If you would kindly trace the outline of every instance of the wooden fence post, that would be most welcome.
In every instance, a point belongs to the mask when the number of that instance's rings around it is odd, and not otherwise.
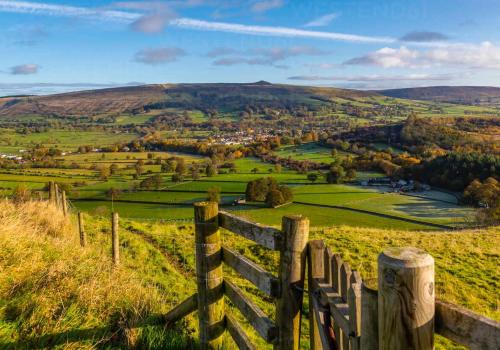
[[[369,287],[366,283],[373,281],[363,281],[361,288],[361,334],[360,345],[362,350],[379,350],[378,341],[379,338],[378,333],[378,299],[377,290]],[[376,287],[376,278],[373,282]]]
[[[315,289],[315,283],[321,280],[325,277],[324,254],[325,247],[323,241],[320,240],[310,241],[308,245],[308,278],[309,300],[309,312],[310,334],[310,350],[322,350],[322,344],[320,336],[320,331],[314,315],[313,300]]]
[[[434,325],[435,303],[434,278],[434,260],[427,252],[414,248],[389,248],[379,255],[378,262],[378,312],[379,334],[379,350],[397,350],[401,349],[426,350],[434,349]]]
[[[68,209],[67,204],[66,192],[64,191],[62,191],[61,196],[61,204],[64,216],[67,216]]]
[[[115,266],[119,265],[119,234],[118,229],[119,221],[119,217],[118,213],[114,212],[113,214],[112,212],[112,255],[113,263]]]
[[[194,204],[196,257],[196,268],[198,295],[198,312],[199,322],[200,344],[201,349],[221,349],[223,345],[223,335],[225,327],[223,288],[222,254],[220,234],[218,220],[218,204],[214,202],[202,202]]]
[[[55,185],[54,181],[50,181],[49,184],[49,201],[51,204],[55,204],[56,203],[55,198]]]
[[[300,333],[301,313],[303,298],[305,271],[305,265],[307,252],[306,247],[309,235],[309,219],[300,215],[298,216],[284,216],[282,222],[282,242],[279,272],[279,278],[281,282],[281,297],[277,299],[277,308],[276,323],[279,329],[279,339],[274,349],[283,350],[295,350],[299,349],[300,341]]]
[[[85,247],[86,245],[86,235],[84,227],[84,221],[83,214],[82,212],[78,212],[78,223],[80,239],[80,243],[81,247]]]
[[[54,195],[55,201],[55,205],[58,207],[56,208],[60,208],[60,196],[59,187],[57,183],[55,184],[54,185],[54,191],[55,197]]]

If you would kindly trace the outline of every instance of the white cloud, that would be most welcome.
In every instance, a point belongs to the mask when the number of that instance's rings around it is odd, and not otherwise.
[[[334,20],[339,17],[339,14],[334,12],[334,13],[327,14],[311,21],[306,24],[305,23],[305,27],[322,27],[327,26]]]
[[[423,51],[409,49],[403,45],[397,49],[387,47],[365,55],[348,60],[343,64],[354,65],[371,65],[386,68],[422,68],[436,66],[465,66],[471,68],[496,69],[500,69],[500,47],[496,46],[490,42],[484,42],[478,45],[470,44],[452,44]]]
[[[310,68],[317,69],[322,69],[326,70],[336,68],[343,66],[339,64],[327,63],[315,63],[313,64],[305,64],[305,66]]]
[[[144,16],[135,21],[131,25],[133,30],[140,32],[147,33],[157,33],[162,32],[172,19],[176,17],[175,13],[168,11],[159,12]]]
[[[450,74],[411,74],[407,75],[366,75],[344,76],[294,76],[287,78],[290,80],[313,81],[338,81],[361,82],[395,81],[447,81],[451,80],[455,77]]]
[[[362,43],[378,43],[389,44],[397,41],[395,38],[366,36],[353,34],[317,31],[297,29],[285,27],[257,26],[218,22],[214,22],[187,18],[179,18],[169,21],[170,25],[182,28],[206,31],[214,31],[241,34],[263,36],[286,37],[293,37],[339,41]],[[22,1],[23,2],[4,0],[0,0],[0,11],[9,12],[72,17],[91,19],[96,20],[121,22],[129,24],[142,20],[141,19],[146,14],[126,11],[113,11],[70,6],[48,4]],[[155,29],[159,26],[154,26],[150,29]]]
[[[266,12],[270,10],[282,7],[284,4],[283,0],[262,0],[264,1],[259,1],[252,5],[251,7],[251,11],[255,13],[261,13]]]
[[[122,11],[113,11],[94,9],[79,7],[31,2],[21,1],[0,0],[0,11],[17,13],[38,14],[54,16],[63,16],[84,18],[124,22],[134,21],[141,17],[140,14]]]
[[[395,43],[396,39],[388,37],[374,37],[340,33],[305,30],[283,27],[257,26],[208,21],[185,18],[180,18],[172,21],[170,24],[183,28],[223,32],[252,35],[265,36],[288,37],[296,37],[337,41],[364,43]]]
[[[348,60],[345,64],[356,65],[370,65],[379,66],[385,68],[393,68],[412,67],[419,55],[418,51],[411,50],[403,46],[397,49],[386,47],[366,55]]]
[[[414,31],[404,35],[404,36],[400,38],[401,41],[408,42],[441,42],[449,40],[449,37],[444,34],[438,32],[426,31]]]
[[[19,65],[12,67],[11,66],[10,73],[13,75],[29,75],[38,73],[39,67],[37,64],[21,64],[23,65]]]
[[[158,49],[145,49],[138,51],[135,55],[135,61],[138,62],[151,65],[156,65],[174,62],[180,57],[186,55],[185,51],[179,48],[160,48]]]
[[[306,56],[317,56],[329,54],[329,53],[309,46],[293,46],[295,47],[283,48],[278,47],[266,48],[255,48],[243,51],[240,51],[229,48],[217,48],[207,53],[207,57],[223,57],[213,62],[214,65],[225,66],[230,66],[238,64],[259,65],[266,65],[273,66],[277,68],[288,68],[288,66],[276,64],[279,62],[287,59],[291,57]]]

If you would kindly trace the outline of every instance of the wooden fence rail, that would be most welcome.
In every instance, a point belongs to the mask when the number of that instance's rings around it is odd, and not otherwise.
[[[200,333],[200,345],[202,349],[218,349],[221,345],[223,331],[227,329],[232,338],[240,349],[256,349],[237,320],[225,311],[223,295],[237,308],[261,337],[276,349],[299,349],[302,301],[304,290],[305,266],[309,228],[309,220],[301,216],[284,217],[281,230],[253,223],[225,212],[218,212],[218,207],[216,203],[203,202],[195,204],[196,269],[198,285],[197,305]],[[242,255],[227,247],[222,246],[219,227],[227,229],[268,249],[280,252],[279,275],[276,277]],[[274,322],[235,285],[230,281],[222,276],[222,263],[226,264],[243,277],[250,281],[261,291],[275,300],[276,308],[276,322]],[[194,311],[192,296],[165,316],[169,321],[176,320],[185,315],[187,311]]]
[[[426,252],[413,248],[389,248],[379,256],[379,267],[378,290],[365,285],[356,271],[352,271],[348,264],[337,254],[332,254],[322,241],[311,241],[308,245],[308,269],[310,312],[310,339],[311,349],[360,349],[364,350],[393,349],[434,349],[434,334],[438,334],[470,349],[483,349],[487,350],[500,349],[500,323],[457,306],[434,299],[434,261]]]
[[[500,323],[457,306],[435,299],[434,276],[434,261],[429,254],[414,248],[389,248],[379,255],[377,289],[371,281],[362,281],[360,274],[321,241],[308,241],[310,220],[301,216],[284,217],[280,229],[254,223],[226,212],[219,212],[217,203],[202,202],[195,204],[196,273],[198,291],[165,315],[164,320],[169,325],[198,310],[201,349],[219,349],[222,345],[223,334],[226,329],[240,349],[256,349],[238,321],[225,309],[224,296],[235,306],[264,340],[278,350],[299,349],[302,304],[307,260],[310,334],[310,348],[314,350],[325,349],[352,350],[379,350],[399,349],[430,350],[434,345],[434,334],[438,334],[470,349],[485,350],[500,350]],[[219,228],[223,228],[280,254],[278,273],[276,277],[247,258],[222,244]],[[223,276],[222,267],[223,263],[252,283],[261,291],[274,300],[276,307],[275,323],[233,283]],[[66,193],[53,181],[48,186],[49,202],[57,206],[65,216],[69,214]],[[114,266],[119,264],[118,214],[112,213],[112,257]],[[80,244],[84,248],[87,243],[83,213],[78,213]]]
[[[436,300],[434,294],[434,262],[430,254],[414,248],[389,248],[380,254],[377,283],[362,280],[360,275],[339,254],[332,252],[321,240],[309,241],[309,220],[301,216],[284,217],[281,229],[260,225],[225,212],[219,212],[217,203],[203,202],[195,204],[195,239],[197,292],[165,315],[164,322],[171,324],[198,310],[200,342],[201,349],[220,349],[223,344],[223,335],[226,330],[239,349],[252,350],[257,349],[239,322],[228,309],[227,305],[234,305],[261,338],[277,350],[299,350],[301,331],[302,304],[307,267],[310,333],[310,348],[314,350],[325,349],[354,350],[379,350],[400,349],[431,350],[434,345],[434,334],[438,334],[471,349],[500,350],[500,323],[457,306]],[[278,274],[275,276],[241,254],[222,244],[220,228],[228,230],[279,254]],[[236,285],[223,275],[222,264],[225,264],[273,300],[276,306],[274,322]],[[113,214],[113,254],[118,265],[118,216]],[[56,203],[57,186],[49,185],[49,197]],[[80,233],[84,235],[83,218],[80,214]]]

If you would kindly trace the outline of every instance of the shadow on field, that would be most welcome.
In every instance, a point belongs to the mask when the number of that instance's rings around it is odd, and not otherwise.
[[[13,349],[50,349],[78,342],[84,342],[92,344],[92,348],[100,349],[119,348],[127,348],[129,343],[137,340],[136,335],[138,329],[148,327],[161,327],[160,332],[164,332],[162,340],[167,343],[186,345],[191,342],[188,335],[181,336],[182,331],[175,328],[166,327],[166,321],[163,315],[154,315],[147,321],[141,322],[134,327],[128,328],[118,327],[114,330],[109,327],[101,327],[78,329],[72,329],[64,332],[48,334],[23,338],[17,341],[7,342],[4,341],[0,342],[0,349],[4,350]],[[179,349],[188,347],[184,346]]]
[[[296,193],[295,196],[308,195],[312,194],[325,195],[333,195],[352,194],[377,194],[376,192],[366,191],[354,191],[334,192],[326,192],[320,191],[322,192],[317,192],[311,191],[313,192],[304,192]]]
[[[97,327],[99,328],[80,329],[76,329],[54,334],[47,334],[37,337],[24,338],[16,342],[0,342],[0,349],[43,349],[52,348],[61,345],[84,340],[92,340],[97,343],[109,337],[109,329],[105,327]]]
[[[451,205],[447,205],[441,202],[428,202],[424,203],[394,204],[396,210],[402,211],[413,216],[417,217],[428,218],[451,217],[456,218],[463,217],[463,214],[457,212],[458,207]]]

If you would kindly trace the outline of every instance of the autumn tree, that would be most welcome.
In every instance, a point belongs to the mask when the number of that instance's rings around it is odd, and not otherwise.
[[[182,175],[185,174],[187,169],[184,158],[179,158],[177,162],[177,166],[176,166],[175,170],[177,173]]]
[[[210,187],[207,192],[207,200],[211,202],[213,202],[220,203],[221,197],[221,188],[216,186],[212,187]]]
[[[212,177],[216,175],[217,173],[217,166],[212,163],[211,163],[206,166],[206,174],[208,177]]]
[[[333,165],[327,173],[326,172],[325,178],[328,184],[339,184],[344,182],[345,180],[346,175],[345,171],[343,167],[339,165]]]

